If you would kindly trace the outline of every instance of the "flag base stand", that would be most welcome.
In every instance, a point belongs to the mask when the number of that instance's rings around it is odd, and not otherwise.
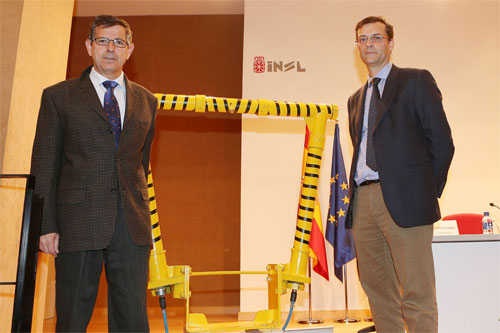
[[[312,278],[311,281],[308,286],[309,290],[309,296],[308,294],[309,302],[309,317],[306,319],[301,319],[297,321],[297,323],[305,325],[322,324],[324,321],[321,319],[313,319],[312,316],[312,291],[311,287],[312,283]],[[311,278],[311,268],[313,263],[311,257],[309,257],[309,261],[308,270],[309,278]]]
[[[373,322],[373,318],[371,317],[367,317],[363,319],[365,320],[363,321],[368,322]]]
[[[343,280],[345,295],[345,313],[344,317],[335,319],[334,318],[334,322],[339,323],[344,323],[346,324],[358,322],[362,321],[359,318],[355,317],[349,317],[348,313],[349,313],[348,303],[347,282],[347,267],[345,263],[343,266]]]
[[[307,319],[303,319],[296,321],[300,324],[305,324],[309,325],[314,324],[322,324],[324,321],[321,319],[317,319],[309,318]]]
[[[339,323],[345,323],[345,324],[358,322],[362,321],[358,318],[354,317],[350,317],[346,316],[346,317],[335,319],[334,318],[334,322]]]

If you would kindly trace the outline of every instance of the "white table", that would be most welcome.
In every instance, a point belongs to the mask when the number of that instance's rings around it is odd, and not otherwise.
[[[436,286],[439,317],[439,332],[443,333],[454,332],[469,332],[500,333],[500,235],[468,235],[446,236],[434,236],[433,247],[436,275]]]

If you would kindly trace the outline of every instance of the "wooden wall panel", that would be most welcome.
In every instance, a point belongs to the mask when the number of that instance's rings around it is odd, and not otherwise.
[[[31,154],[42,90],[46,87],[64,79],[66,69],[73,4],[73,0],[56,0],[52,1],[0,1],[1,17],[1,75],[2,83],[0,125],[1,133],[0,137],[4,150],[0,152],[1,164],[1,172],[7,174],[11,173],[24,174],[29,173],[30,168]],[[17,268],[24,188],[23,181],[2,180],[0,184],[0,233],[2,237],[0,251],[0,281],[15,281]],[[47,255],[40,255],[37,268],[37,282],[35,294],[32,325],[33,331],[40,331],[43,325],[47,275],[50,260]],[[11,327],[14,290],[13,286],[3,286],[0,290],[0,332],[9,332]]]
[[[190,265],[194,271],[215,270],[240,270],[240,203],[241,117],[230,115],[198,115],[162,110],[157,117],[157,128],[152,157],[152,167],[163,240],[169,265]],[[131,26],[134,37],[135,51],[123,69],[129,78],[154,92],[182,94],[198,94],[242,98],[243,15],[207,15],[203,16],[139,16],[123,17]],[[196,278],[192,280],[192,306],[239,306],[239,276]],[[67,78],[79,76],[82,70],[92,63],[85,50],[84,43],[93,17],[74,17],[73,23]],[[100,293],[96,306],[105,307],[105,285],[101,283]],[[183,302],[167,298],[168,306],[183,306]],[[150,297],[148,305],[156,308],[158,301]]]

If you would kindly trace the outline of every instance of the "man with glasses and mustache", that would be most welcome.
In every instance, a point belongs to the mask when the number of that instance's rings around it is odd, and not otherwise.
[[[357,23],[355,30],[358,52],[368,71],[368,82],[352,95],[348,100],[349,128],[354,151],[350,175],[350,205],[346,220],[346,227],[353,230],[361,284],[368,297],[377,332],[434,332],[438,331],[438,322],[432,247],[433,223],[440,219],[438,200],[443,191],[454,151],[450,128],[442,104],[442,96],[432,75],[427,70],[400,68],[391,63],[390,56],[394,46],[393,27],[384,18],[369,16]]]
[[[114,16],[102,15],[95,18],[85,45],[94,63],[82,73],[80,78],[63,81],[43,91],[32,156],[31,173],[36,176],[36,191],[44,197],[44,206],[40,250],[55,257],[56,277],[56,307],[57,317],[56,332],[86,332],[95,305],[101,273],[104,266],[108,288],[108,331],[149,332],[146,304],[149,253],[152,242],[147,178],[151,147],[154,134],[157,100],[147,89],[127,79],[122,68],[133,52],[132,33],[128,23]]]

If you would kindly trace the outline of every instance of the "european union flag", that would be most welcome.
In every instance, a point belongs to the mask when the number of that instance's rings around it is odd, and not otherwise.
[[[335,276],[341,281],[343,281],[342,266],[356,257],[352,232],[350,229],[345,229],[345,220],[349,204],[349,195],[348,184],[343,157],[341,149],[339,133],[339,125],[335,124],[334,142],[331,173],[331,180],[330,205],[328,215],[328,220],[326,230],[326,239],[334,247],[334,266]]]

